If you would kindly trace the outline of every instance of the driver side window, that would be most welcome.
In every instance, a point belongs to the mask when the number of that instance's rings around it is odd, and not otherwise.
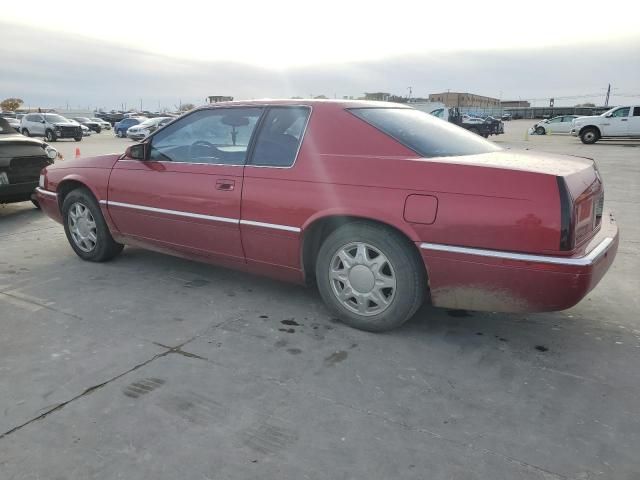
[[[629,113],[630,108],[628,107],[624,107],[626,108],[621,108],[612,112],[612,117],[627,117]]]
[[[167,126],[152,138],[149,159],[153,161],[167,161],[189,163],[243,165],[246,161],[247,151],[249,143],[257,122],[262,112],[262,108],[217,108],[197,111]]]

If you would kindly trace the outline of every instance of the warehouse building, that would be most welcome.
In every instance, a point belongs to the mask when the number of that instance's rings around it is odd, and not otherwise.
[[[429,101],[442,103],[449,107],[500,107],[500,100],[496,98],[488,97],[465,92],[443,92],[439,93],[429,94]]]
[[[501,106],[507,108],[527,108],[531,107],[531,105],[529,101],[521,100],[508,100],[506,101],[501,101]]]

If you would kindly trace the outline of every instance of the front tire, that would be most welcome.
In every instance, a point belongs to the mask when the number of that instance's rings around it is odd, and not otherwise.
[[[74,137],[74,141],[78,142],[82,141],[83,137],[81,136],[79,137]]]
[[[95,131],[96,131],[96,132],[98,135],[101,131],[101,127],[98,126]]]
[[[47,129],[45,133],[45,137],[48,142],[55,142],[57,139],[57,137],[52,129]]]
[[[596,143],[599,139],[600,135],[597,129],[591,127],[583,130],[580,134],[581,141],[585,144],[592,144]]]
[[[124,246],[114,241],[107,226],[98,204],[92,194],[83,187],[70,192],[65,198],[62,207],[65,233],[72,248],[79,257],[86,261],[101,262],[107,261],[115,257],[123,250]]]
[[[22,130],[22,135],[27,136],[25,137],[30,137],[30,133],[28,129],[26,129],[26,128]]]
[[[546,130],[541,126],[537,126],[535,130],[536,134],[540,135],[544,135],[546,134]]]
[[[411,317],[423,302],[426,288],[426,274],[419,255],[410,241],[397,232],[386,227],[365,221],[358,221],[339,227],[326,238],[321,247],[316,260],[316,279],[321,296],[327,305],[345,324],[358,329],[373,332],[383,332],[399,327]]]

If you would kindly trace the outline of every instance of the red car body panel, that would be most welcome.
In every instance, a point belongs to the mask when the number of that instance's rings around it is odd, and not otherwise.
[[[435,306],[500,311],[541,311],[565,309],[578,302],[600,280],[614,259],[619,238],[614,220],[604,217],[601,226],[570,251],[560,250],[562,222],[557,178],[563,178],[574,200],[594,184],[593,195],[600,193],[599,177],[591,161],[585,159],[505,151],[475,155],[426,159],[345,109],[363,104],[348,102],[289,102],[278,105],[309,105],[313,109],[295,163],[290,167],[239,166],[142,161],[114,155],[62,162],[46,169],[46,185],[37,193],[44,212],[61,222],[59,194],[63,194],[65,182],[77,182],[86,186],[98,200],[115,240],[262,274],[287,281],[305,282],[303,247],[316,222],[335,217],[355,217],[374,220],[399,230],[416,246],[427,270],[431,300]],[[433,250],[429,245],[462,246],[480,253]],[[608,246],[587,264],[577,261],[595,250],[605,239]],[[565,265],[535,260],[543,255],[569,260]],[[489,252],[511,252],[513,258],[493,258]],[[229,105],[272,105],[268,101]],[[537,257],[529,260],[520,260],[520,253]]]

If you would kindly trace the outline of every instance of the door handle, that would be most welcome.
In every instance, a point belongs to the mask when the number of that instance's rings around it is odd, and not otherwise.
[[[621,121],[625,121],[625,122],[629,120],[625,118],[623,119],[621,119]]]
[[[216,188],[217,190],[226,191],[233,191],[235,187],[235,180],[220,179],[216,181]]]

